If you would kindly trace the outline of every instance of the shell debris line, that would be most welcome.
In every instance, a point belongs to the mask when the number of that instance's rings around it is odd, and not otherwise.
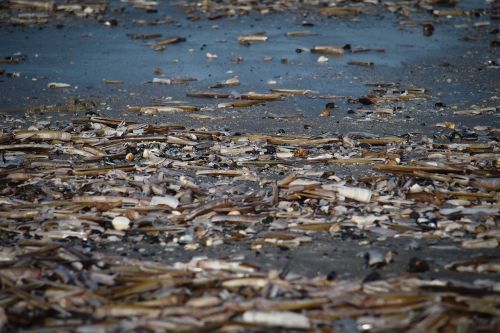
[[[0,36],[6,36],[0,50],[0,332],[104,332],[329,332],[500,332],[500,130],[498,126],[498,88],[489,81],[470,83],[498,71],[499,1],[421,0],[394,1],[384,0],[211,0],[183,1],[121,0],[0,0]],[[346,36],[343,29],[354,29],[367,36]],[[42,35],[62,42],[49,52],[43,44],[57,44]],[[431,72],[437,79],[431,84],[425,74]]]
[[[452,280],[418,278],[418,274],[429,269],[427,262],[411,261],[410,273],[385,279],[333,279],[326,276],[307,278],[294,273],[272,269],[266,272],[237,255],[222,260],[198,257],[171,265],[102,253],[94,249],[100,244],[128,240],[139,244],[151,236],[158,240],[158,247],[191,250],[220,247],[238,242],[257,252],[269,247],[295,248],[312,241],[315,234],[330,233],[334,242],[349,234],[371,234],[385,238],[398,237],[410,240],[433,239],[449,240],[456,248],[498,248],[500,236],[498,224],[498,144],[488,137],[499,133],[487,130],[475,143],[439,143],[426,138],[396,137],[330,136],[321,137],[232,134],[205,130],[188,130],[179,125],[134,123],[111,118],[91,117],[74,119],[70,130],[18,130],[2,133],[1,198],[0,210],[2,235],[0,279],[2,286],[0,296],[4,327],[41,325],[46,329],[77,332],[128,330],[179,331],[211,329],[217,331],[303,330],[316,332],[345,318],[362,330],[386,331],[448,329],[459,330],[472,325],[492,331],[499,324],[498,284],[493,277],[499,273],[498,257],[486,257],[448,263],[448,271],[480,271],[491,275],[493,279],[459,283]],[[339,177],[330,169],[338,163],[367,164],[373,172],[357,177]],[[370,250],[365,256],[370,267],[390,264],[396,254]]]

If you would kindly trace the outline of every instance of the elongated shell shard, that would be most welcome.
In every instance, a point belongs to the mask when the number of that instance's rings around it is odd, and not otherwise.
[[[70,88],[71,86],[71,85],[66,83],[50,82],[52,83],[48,83],[47,87],[51,89],[64,88]]]
[[[251,324],[255,324],[276,327],[300,329],[306,329],[310,328],[310,322],[308,318],[304,315],[292,312],[280,311],[261,312],[259,311],[248,311],[243,314],[243,322]]]
[[[153,196],[150,202],[150,206],[164,205],[168,206],[172,208],[176,208],[179,204],[179,203],[178,199],[173,196]]]
[[[351,187],[343,186],[337,186],[336,189],[340,195],[341,195],[347,198],[362,202],[370,202],[372,195],[372,191],[368,189]]]
[[[65,132],[61,131],[43,130],[38,131],[36,130],[21,130],[15,132],[15,139],[21,140],[26,139],[50,140],[71,141],[72,137],[70,133]]]

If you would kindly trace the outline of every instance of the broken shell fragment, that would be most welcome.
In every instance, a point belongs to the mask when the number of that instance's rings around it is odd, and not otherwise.
[[[319,14],[327,16],[339,16],[352,15],[356,15],[361,13],[361,9],[356,7],[340,7],[332,6],[334,7],[329,7],[321,8],[317,10]]]
[[[392,115],[394,114],[394,110],[390,108],[378,108],[374,111],[378,114],[385,115]]]
[[[309,31],[289,31],[291,32],[286,32],[285,35],[287,37],[306,37],[318,35],[319,34]]]
[[[194,112],[199,110],[200,109],[196,106],[192,105],[179,105],[177,104],[173,106],[162,106],[140,107],[130,107],[126,109],[126,111],[133,112],[139,112],[141,113],[150,115],[159,113],[176,112]]]
[[[218,55],[216,54],[211,53],[207,52],[206,55],[207,59],[211,60],[219,58],[218,57]]]
[[[112,80],[106,79],[102,81],[106,84],[113,85],[119,84],[123,84],[125,82],[122,80]]]
[[[220,99],[229,98],[230,96],[230,94],[225,93],[205,92],[188,92],[187,91],[186,96],[190,97],[201,98],[211,98]]]
[[[246,45],[255,42],[265,42],[269,39],[268,38],[265,34],[261,33],[257,33],[255,34],[239,36],[238,38],[238,42],[241,44]]]
[[[374,63],[373,62],[357,61],[349,61],[348,63],[349,65],[365,67],[370,67],[368,68],[374,67]]]
[[[462,242],[462,247],[465,248],[469,249],[490,248],[495,248],[499,247],[499,242],[497,239],[493,238],[491,239],[482,239],[466,240]]]
[[[386,264],[385,258],[382,252],[378,250],[373,249],[368,251],[365,255],[367,265],[372,268],[375,267],[380,267]]]
[[[249,107],[263,104],[263,101],[259,100],[235,100],[235,101],[227,103],[220,103],[216,106],[219,108],[230,108]]]
[[[251,324],[262,325],[270,327],[278,327],[294,329],[308,329],[311,325],[309,320],[306,316],[292,312],[278,311],[263,312],[257,311],[247,311],[242,315],[242,320],[244,323]]]
[[[305,89],[279,89],[275,88],[277,89],[271,89],[271,92],[284,95],[307,95],[319,93],[317,91]]]
[[[52,83],[48,83],[47,87],[51,89],[66,88],[70,88],[71,86],[71,85],[66,83],[50,82]]]
[[[14,133],[15,138],[19,140],[54,140],[67,141],[71,141],[72,137],[70,133],[65,132],[61,131],[45,130],[19,130]]]
[[[329,59],[328,58],[324,56],[320,56],[317,60],[318,63],[324,63],[328,62]]]
[[[174,37],[170,38],[167,38],[151,44],[152,49],[159,52],[165,50],[168,45],[178,44],[179,43],[184,42],[187,40],[183,37]]]
[[[261,94],[253,92],[248,92],[250,93],[242,94],[241,97],[242,99],[253,100],[270,101],[274,101],[281,100],[282,96],[279,94]]]
[[[321,111],[320,114],[321,117],[329,117],[331,113],[331,109],[325,109]]]
[[[241,85],[239,79],[235,77],[236,78],[231,78],[222,82],[220,82],[210,87],[211,88],[215,89],[216,88],[223,88],[228,87]]]
[[[372,195],[372,191],[368,189],[361,188],[357,188],[345,186],[336,185],[332,185],[330,186],[323,186],[323,188],[327,189],[331,189],[338,192],[338,194],[347,198],[362,202],[370,202]]]
[[[116,216],[112,221],[113,228],[120,231],[127,230],[130,228],[130,219],[124,216]]]
[[[333,55],[340,56],[344,55],[344,49],[340,47],[330,46],[316,46],[311,49],[311,53],[322,54]]]
[[[176,209],[179,204],[179,200],[176,198],[172,196],[154,196],[151,198],[150,205],[152,206],[165,205],[170,207],[171,208]]]

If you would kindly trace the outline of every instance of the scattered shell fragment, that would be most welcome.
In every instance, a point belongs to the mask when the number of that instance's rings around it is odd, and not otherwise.
[[[344,49],[339,47],[331,46],[316,46],[311,49],[311,53],[322,54],[332,55],[341,56],[344,54]]]
[[[208,52],[207,51],[206,56],[209,60],[217,59],[219,57],[215,54],[213,54]]]
[[[329,59],[328,58],[324,56],[320,56],[317,60],[318,63],[323,63],[328,62]]]
[[[481,239],[467,240],[462,242],[462,247],[469,249],[488,248],[496,248],[499,246],[499,242],[497,239],[493,238],[494,239]]]
[[[390,108],[378,108],[374,111],[378,114],[385,115],[392,115],[394,114],[394,110]]]
[[[160,51],[158,52],[165,50],[168,45],[178,44],[179,43],[184,42],[187,40],[183,37],[173,37],[171,38],[167,38],[156,42],[151,44],[151,47],[156,51]]]
[[[360,9],[356,7],[324,7],[326,8],[322,8],[318,9],[318,13],[322,15],[331,16],[339,16],[352,15],[356,15],[361,13],[361,9]]]
[[[250,107],[263,104],[263,100],[234,100],[236,101],[225,103],[220,103],[216,106],[219,108],[233,108],[246,107]]]
[[[362,202],[370,202],[372,195],[372,191],[368,189],[361,188],[357,188],[345,186],[338,186],[332,185],[334,186],[324,186],[324,188],[330,188],[336,191],[341,195],[347,198]]]
[[[170,207],[174,209],[179,205],[179,200],[176,198],[172,196],[154,196],[151,198],[150,205],[152,206],[165,205]]]
[[[253,100],[270,101],[277,101],[282,99],[282,96],[279,94],[266,94],[251,92],[241,95],[242,100],[243,99]]]
[[[374,63],[373,62],[359,61],[349,61],[348,63],[349,65],[365,67],[374,67]]]
[[[321,111],[320,114],[321,117],[329,117],[331,113],[331,109],[325,109]]]
[[[157,106],[135,107],[130,107],[126,109],[126,111],[133,112],[138,112],[149,115],[161,113],[176,112],[194,112],[199,110],[198,106],[190,105],[183,105],[178,104],[170,106]]]
[[[292,312],[276,311],[265,312],[255,311],[246,311],[243,315],[242,319],[244,323],[250,324],[254,324],[267,326],[272,327],[278,327],[294,329],[308,329],[311,325],[309,320],[306,316]]]
[[[112,221],[113,228],[120,231],[127,230],[130,228],[130,219],[126,217],[122,216],[116,216]]]
[[[318,34],[310,31],[306,31],[306,30],[304,31],[296,31],[286,32],[285,35],[287,37],[305,37],[314,36]]]
[[[111,80],[107,79],[102,81],[106,84],[112,85],[117,84],[122,84],[125,82],[122,80]]]
[[[386,263],[384,255],[381,251],[374,249],[368,251],[365,255],[366,260],[369,267],[379,267],[385,265]]]
[[[210,87],[211,88],[223,88],[227,87],[236,86],[240,85],[240,82],[238,78],[236,77],[234,77],[218,83]]]
[[[61,131],[49,130],[19,130],[14,133],[16,139],[23,140],[29,139],[34,140],[38,139],[41,140],[51,140],[70,141],[72,138],[71,134],[66,132]]]
[[[238,38],[238,42],[241,44],[247,44],[255,42],[265,42],[269,39],[268,38],[265,34],[261,33],[257,33],[255,34],[246,35],[240,36]]]
[[[66,83],[50,82],[52,83],[48,83],[47,87],[51,89],[66,88],[70,88],[71,86],[71,85]]]
[[[230,94],[226,93],[206,92],[188,92],[185,94],[189,97],[202,98],[209,98],[222,99],[229,98],[230,96]]]
[[[285,95],[306,95],[319,93],[317,91],[305,89],[279,89],[275,88],[277,89],[271,89],[271,92],[280,94]]]

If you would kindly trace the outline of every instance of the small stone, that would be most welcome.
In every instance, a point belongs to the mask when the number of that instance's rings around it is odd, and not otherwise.
[[[335,271],[331,271],[327,274],[326,278],[328,281],[332,281],[336,279],[337,277],[337,273]]]

